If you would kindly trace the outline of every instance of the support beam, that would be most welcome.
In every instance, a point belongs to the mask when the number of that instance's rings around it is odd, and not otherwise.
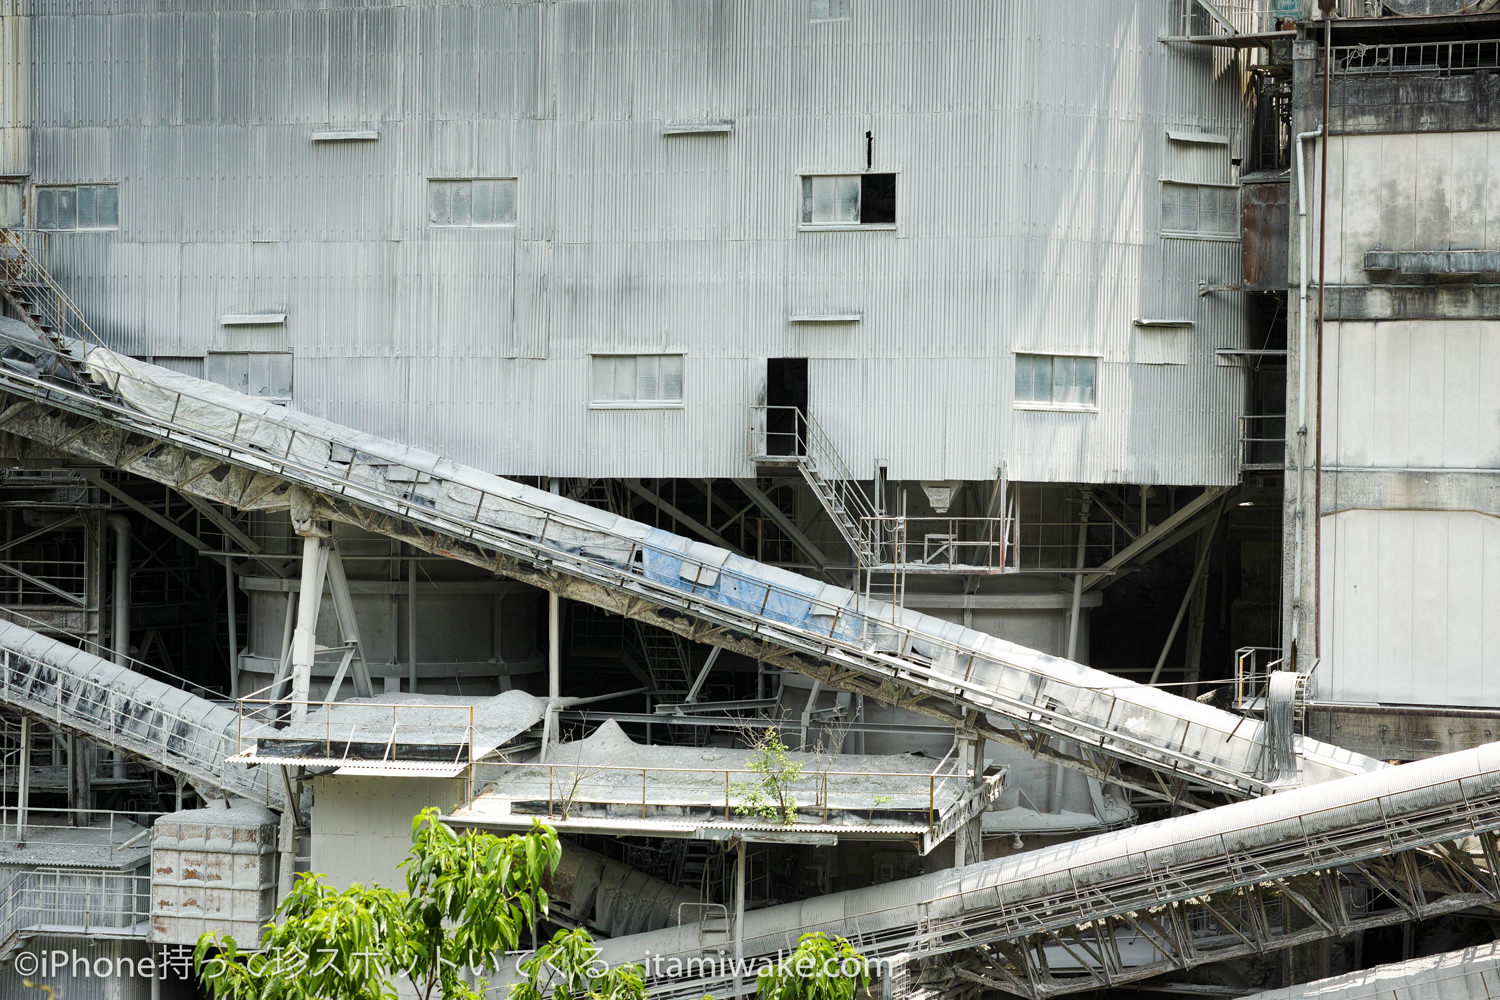
[[[416,607],[417,599],[416,574],[420,555],[413,555],[407,565],[407,650],[408,672],[408,693],[415,693],[417,685],[417,623],[418,619]]]
[[[704,684],[718,657],[723,652],[722,648],[716,646],[711,649],[703,665],[686,695],[684,701],[688,704],[695,703]]]
[[[255,540],[209,502],[192,494],[184,493],[183,498],[220,530],[229,539],[263,564],[276,576],[285,576],[284,572],[279,564],[265,554],[263,549]]]
[[[555,741],[560,742],[559,715],[561,706],[560,683],[561,616],[559,591],[549,588],[547,607],[548,645],[547,649],[548,667],[548,700],[545,713],[539,761],[545,763],[548,758],[550,745]],[[554,478],[550,483],[550,493],[559,494],[560,481]],[[627,486],[636,481],[626,480]],[[643,494],[650,500],[651,494]]]
[[[211,550],[210,546],[175,521],[165,516],[105,479],[99,470],[91,469],[81,469],[80,474],[86,481],[126,507],[139,514],[179,539],[199,553]]]
[[[680,524],[690,529],[715,544],[734,552],[739,552],[739,547],[712,529],[663,498],[647,489],[638,479],[625,479],[621,481],[628,490],[657,507]]]
[[[778,508],[772,500],[750,479],[735,479],[736,484],[778,528],[786,534],[798,548],[802,550],[820,571],[824,571],[831,562],[828,556]]]
[[[323,542],[331,533],[326,524],[313,523],[297,528],[304,540],[303,549],[301,587],[299,592],[296,624],[291,643],[291,713],[294,720],[305,719],[308,710],[311,672],[316,653],[316,630],[328,560],[328,548]]]
[[[239,697],[238,658],[238,640],[235,591],[236,587],[236,578],[232,559],[225,558],[224,563],[226,595],[227,626],[229,650],[229,691],[231,700],[237,701]]]
[[[1138,558],[1175,544],[1182,539],[1178,529],[1186,529],[1190,521],[1207,509],[1211,503],[1225,496],[1231,488],[1224,486],[1206,487],[1203,492],[1157,525],[1142,533],[1132,542],[1101,565],[1099,572],[1086,576],[1084,583],[1085,592],[1111,579],[1112,574],[1129,565]]]
[[[1221,501],[1212,523],[1199,531],[1197,551],[1194,568],[1187,589],[1179,606],[1157,662],[1148,683],[1153,685],[1157,683],[1171,648],[1184,617],[1194,597],[1202,583],[1212,549],[1212,542],[1226,501]]]
[[[1238,30],[1233,23],[1219,8],[1212,0],[1197,0],[1198,5],[1204,9],[1209,15],[1216,22],[1230,34],[1239,34]]]
[[[330,537],[327,542],[327,578],[336,616],[341,632],[341,641],[346,647],[345,665],[352,665],[356,694],[362,697],[374,697],[373,685],[359,632],[349,584],[336,540]],[[336,699],[338,684],[342,680],[343,668],[341,668],[327,695],[327,700],[332,701]]]
[[[1077,642],[1080,625],[1082,602],[1084,569],[1087,547],[1087,538],[1093,501],[1092,491],[1085,490],[1080,513],[1076,555],[1076,565],[1079,571],[1074,575],[1072,604],[1070,611],[1066,658],[1071,661],[1076,661]]]
[[[86,602],[84,597],[70,593],[46,581],[32,575],[9,563],[0,562],[0,571],[18,578],[73,604],[84,607]]]
[[[18,845],[24,845],[29,804],[31,748],[32,740],[32,720],[30,716],[23,714],[20,720],[20,741],[17,788],[16,840]]]

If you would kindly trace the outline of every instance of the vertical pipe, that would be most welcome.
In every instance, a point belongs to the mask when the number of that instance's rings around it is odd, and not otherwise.
[[[734,927],[734,944],[736,977],[741,973],[743,958],[743,922],[745,909],[747,853],[745,840],[742,836],[737,842],[734,901],[735,908]]]
[[[548,621],[548,700],[540,760],[545,763],[549,743],[558,739],[558,715],[560,707],[560,597],[556,591],[548,591],[547,599]],[[555,495],[560,494],[560,482],[555,478],[549,482],[549,491]]]
[[[226,557],[224,564],[225,572],[227,623],[229,650],[229,692],[231,700],[237,700],[239,696],[238,665],[238,635],[236,615],[236,603],[234,594],[236,581],[232,560]]]
[[[1083,570],[1086,553],[1087,536],[1092,502],[1092,491],[1085,491],[1080,515],[1076,554],[1076,568],[1070,614],[1066,658],[1071,661],[1076,661],[1077,642],[1081,612],[1081,605],[1083,586]]]
[[[415,694],[417,685],[417,647],[416,578],[418,558],[414,548],[408,564],[407,583],[407,648],[408,670],[408,691]]]
[[[1298,346],[1298,413],[1297,482],[1293,568],[1293,603],[1290,645],[1293,670],[1297,668],[1296,655],[1300,632],[1303,581],[1302,576],[1304,541],[1306,520],[1304,497],[1307,448],[1307,383],[1308,375],[1307,342],[1307,315],[1310,302],[1308,264],[1307,200],[1305,186],[1305,158],[1303,150],[1304,141],[1321,136],[1324,130],[1321,125],[1314,130],[1298,133],[1295,142],[1297,182],[1299,243]]]
[[[114,650],[113,662],[123,666],[128,664],[130,617],[129,597],[130,589],[129,563],[131,538],[131,528],[129,520],[122,514],[110,514],[105,518],[115,537],[114,559],[113,608],[111,643]]]
[[[1312,515],[1313,519],[1314,551],[1311,599],[1315,627],[1312,634],[1314,661],[1320,653],[1321,546],[1321,495],[1323,380],[1322,374],[1326,297],[1326,252],[1328,175],[1331,78],[1331,20],[1325,19],[1323,24],[1324,44],[1324,85],[1321,130],[1324,134],[1321,151],[1318,299],[1318,310],[1315,353],[1318,367],[1318,381],[1316,391],[1313,482],[1314,494]]]
[[[113,660],[117,665],[129,666],[130,604],[130,574],[129,565],[131,541],[131,524],[124,515],[113,513],[105,518],[115,537],[114,562],[114,579],[112,591],[113,615],[111,639],[114,652]],[[119,752],[113,752],[111,771],[113,779],[122,780],[126,777],[125,759]]]
[[[17,844],[23,844],[25,840],[25,829],[29,804],[31,747],[32,739],[32,719],[28,716],[22,714],[20,724],[20,745],[18,771],[18,785],[16,831]]]

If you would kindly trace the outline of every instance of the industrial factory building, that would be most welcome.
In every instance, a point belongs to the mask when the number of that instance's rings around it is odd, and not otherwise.
[[[589,928],[613,962],[642,959],[653,997],[737,996],[751,982],[736,971],[824,929],[878,960],[877,997],[978,1000],[1145,988],[1218,996],[1496,994],[1493,909],[1500,901],[1500,521],[1500,5],[1492,0],[432,0],[397,3],[0,0],[0,997],[49,986],[71,1000],[193,997],[181,950],[209,930],[252,941],[298,872],[394,884],[415,812],[436,805],[454,826],[517,833],[545,819],[565,840],[549,926]],[[784,746],[787,765],[770,801],[756,769]]]

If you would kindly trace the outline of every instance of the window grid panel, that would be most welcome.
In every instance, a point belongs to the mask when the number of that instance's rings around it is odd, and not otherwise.
[[[593,403],[680,404],[682,400],[683,374],[683,357],[679,355],[597,355],[592,358],[591,399]]]
[[[1092,407],[1096,405],[1097,359],[1090,357],[1016,354],[1015,403],[1065,407]]]

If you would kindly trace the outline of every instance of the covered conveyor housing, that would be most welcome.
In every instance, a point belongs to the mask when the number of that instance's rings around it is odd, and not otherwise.
[[[225,760],[236,752],[240,721],[237,711],[10,622],[0,619],[0,703],[178,775],[208,794],[223,793],[278,807],[282,800],[279,778],[265,769],[255,770]]]
[[[866,957],[902,962],[945,956],[957,979],[1032,998],[1105,988],[1176,970],[1396,923],[1451,913],[1500,900],[1497,835],[1500,830],[1500,743],[1470,750],[942,872],[746,913],[741,956],[746,968],[791,952],[801,934],[818,931],[850,937]],[[605,941],[602,954],[610,963],[652,958],[655,997],[728,996],[745,987],[734,973],[733,952],[709,926],[691,924]]]
[[[718,645],[1003,739],[1106,780],[1182,801],[1201,788],[1241,797],[1378,769],[1382,763],[1301,737],[1277,746],[1262,723],[756,561],[453,462],[430,452],[374,436],[114,353],[98,343],[61,289],[55,289],[56,316],[37,319],[73,381],[46,374],[44,365],[0,365],[0,388],[11,401],[0,415],[0,428],[54,450],[110,465],[181,490],[241,508],[290,509],[294,519],[343,521],[673,630],[693,640]],[[52,282],[18,234],[8,230],[5,281]]]

